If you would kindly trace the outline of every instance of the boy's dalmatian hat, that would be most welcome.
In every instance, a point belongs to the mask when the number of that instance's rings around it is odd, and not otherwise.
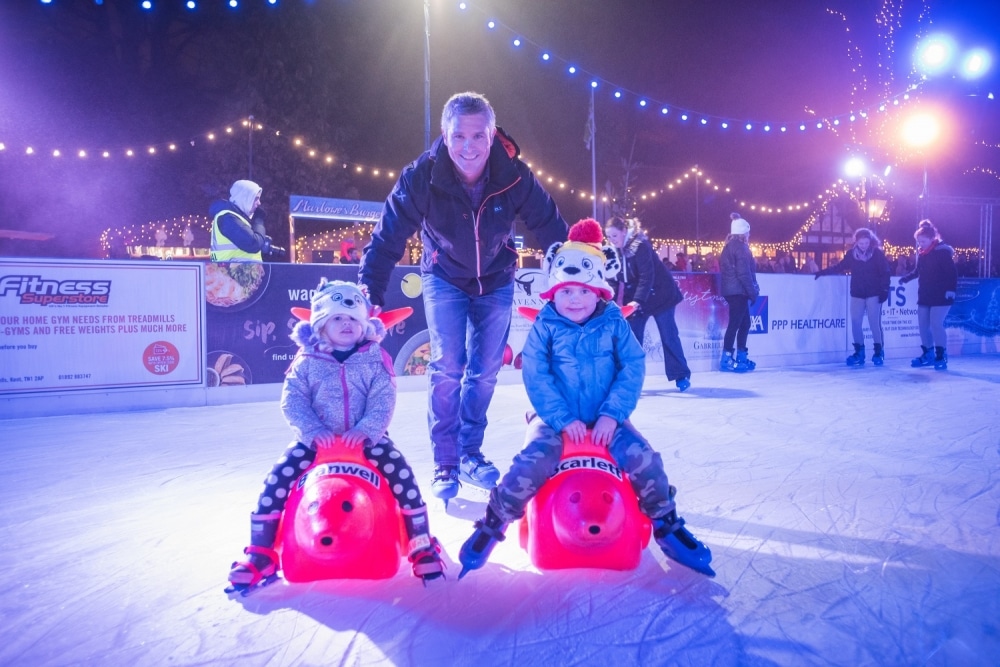
[[[558,288],[567,284],[579,285],[589,289],[605,300],[611,300],[614,294],[607,280],[617,275],[620,269],[620,264],[616,250],[609,245],[602,245],[603,232],[599,223],[590,217],[579,221],[569,229],[569,240],[565,243],[554,243],[547,251],[543,265],[547,275],[549,288],[539,296],[550,301]]]

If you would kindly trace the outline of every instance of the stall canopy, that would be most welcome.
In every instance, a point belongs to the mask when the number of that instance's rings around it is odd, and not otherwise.
[[[289,206],[290,220],[290,260],[296,263],[296,224],[311,221],[357,225],[362,223],[375,224],[380,218],[384,203],[367,201],[339,199],[297,195],[292,194],[290,198]]]

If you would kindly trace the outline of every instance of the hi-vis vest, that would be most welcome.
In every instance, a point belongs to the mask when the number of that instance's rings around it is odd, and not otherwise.
[[[232,215],[251,227],[250,222],[240,214],[232,210],[223,210],[216,215],[213,220],[210,245],[211,255],[211,261],[216,262],[262,262],[262,252],[251,253],[241,250],[219,230],[219,219],[225,215]]]

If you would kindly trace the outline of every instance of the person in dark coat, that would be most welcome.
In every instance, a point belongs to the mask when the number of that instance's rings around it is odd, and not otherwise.
[[[867,315],[873,339],[872,363],[880,367],[884,362],[883,335],[881,323],[882,304],[888,300],[891,274],[889,263],[874,232],[865,228],[859,228],[854,232],[855,245],[844,256],[840,262],[815,273],[815,279],[824,276],[850,272],[850,310],[855,353],[846,359],[847,366],[863,366],[865,362],[865,349],[863,331],[863,317]]]
[[[657,256],[638,219],[625,219],[616,216],[607,221],[604,232],[608,240],[617,250],[621,258],[622,269],[616,284],[616,302],[633,306],[634,310],[627,320],[637,340],[642,343],[646,324],[651,317],[655,322],[661,339],[666,377],[682,392],[689,388],[691,373],[684,354],[675,317],[676,306],[683,300],[683,295],[669,270]]]
[[[495,112],[487,99],[476,92],[454,94],[444,105],[441,122],[442,134],[427,151],[404,169],[386,202],[361,259],[358,282],[367,286],[373,303],[381,307],[392,269],[405,253],[408,240],[419,231],[422,244],[421,274],[423,299],[430,342],[428,422],[435,466],[432,493],[446,501],[458,493],[459,479],[482,488],[492,488],[500,477],[499,469],[482,454],[486,417],[503,359],[511,319],[518,254],[514,237],[514,221],[519,218],[544,249],[566,240],[568,228],[556,205],[523,161],[517,144],[496,123]]]
[[[721,294],[725,299],[729,307],[729,321],[724,337],[723,353],[720,362],[719,370],[726,372],[746,372],[754,370],[756,364],[748,358],[747,340],[750,326],[749,306],[759,297],[759,288],[756,278],[755,262],[749,244],[750,224],[737,213],[731,213],[731,233],[727,238],[720,259]]]
[[[937,229],[928,219],[920,221],[914,235],[917,248],[917,260],[915,270],[900,278],[900,283],[904,284],[918,278],[918,324],[921,340],[922,354],[910,362],[913,367],[933,366],[939,370],[947,369],[946,343],[947,339],[944,322],[949,310],[955,299],[957,288],[957,270],[953,257],[954,249],[943,242]]]

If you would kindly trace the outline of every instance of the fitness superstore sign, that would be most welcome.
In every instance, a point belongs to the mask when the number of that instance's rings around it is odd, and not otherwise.
[[[41,306],[58,305],[108,305],[112,284],[110,280],[57,280],[45,279],[38,275],[5,275],[0,278],[0,298],[16,294],[21,305],[37,305]]]

